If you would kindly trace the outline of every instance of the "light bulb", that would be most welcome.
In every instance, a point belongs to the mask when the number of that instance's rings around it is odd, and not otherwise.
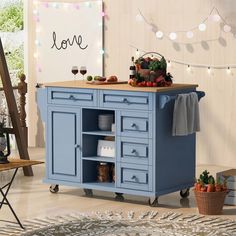
[[[175,32],[171,32],[169,35],[169,38],[172,40],[176,40],[177,38],[177,34]]]
[[[44,2],[43,4],[45,8],[48,8],[49,6],[48,2]]]
[[[188,31],[186,34],[187,38],[189,38],[189,39],[193,38],[193,34],[194,35],[192,31]]]
[[[156,32],[156,36],[158,39],[162,39],[164,34],[163,33],[162,31],[158,31]]]
[[[77,3],[75,3],[74,6],[75,9],[79,10],[80,9],[80,5]]]
[[[100,51],[101,56],[102,55],[106,52],[102,49]]]
[[[38,39],[35,40],[35,45],[38,46],[40,45],[40,43]]]
[[[220,15],[216,14],[215,13],[212,17],[212,20],[215,22],[219,22],[221,19]]]
[[[227,33],[231,31],[231,26],[230,26],[226,24],[226,26],[225,24],[223,28],[224,32],[226,32]]]
[[[211,72],[211,68],[209,66],[207,70],[208,74],[212,73]]]
[[[103,17],[107,16],[106,15],[104,11],[101,13],[102,18]]]
[[[231,68],[229,66],[227,69],[227,74],[231,74]]]
[[[38,26],[35,31],[36,33],[40,33],[41,31],[41,30]]]
[[[69,8],[69,3],[64,3],[63,6],[66,10],[67,9]]]
[[[52,4],[53,8],[58,8],[58,3],[55,2]]]
[[[91,7],[91,3],[90,2],[86,2],[85,4],[87,7]]]
[[[38,15],[39,11],[38,13],[38,10],[34,9],[36,10],[33,10],[33,14],[36,15]]]
[[[36,5],[38,4],[38,0],[33,0],[33,4]]]
[[[137,14],[136,17],[136,21],[140,22],[143,21],[143,16],[141,14]]]
[[[136,56],[139,57],[140,55],[140,53],[138,49],[136,51]]]
[[[191,71],[191,69],[190,65],[188,65],[186,70],[189,72]]]
[[[168,60],[167,65],[167,67],[171,67],[171,62],[172,61]]]
[[[200,31],[205,31],[206,29],[206,24],[202,23],[201,24],[200,23],[198,27]]]
[[[38,53],[36,51],[33,55],[35,59],[38,58]]]

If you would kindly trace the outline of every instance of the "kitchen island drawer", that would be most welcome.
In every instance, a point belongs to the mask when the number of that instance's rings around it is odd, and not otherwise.
[[[96,90],[84,89],[69,89],[65,90],[60,88],[50,88],[48,91],[48,99],[49,103],[65,105],[72,105],[85,106],[83,105],[90,106],[96,106],[97,104],[97,92]]]
[[[117,183],[117,187],[132,189],[146,191],[152,191],[152,168],[151,166],[143,165],[136,165],[132,164],[118,163],[117,166],[117,171],[118,175],[117,176],[118,178]]]
[[[100,106],[102,107],[111,108],[115,108],[144,110],[152,110],[152,100],[151,98],[152,94],[150,93],[127,92],[123,91],[120,92],[116,91],[110,91],[102,90],[104,91],[100,91]]]
[[[132,138],[124,137],[117,137],[117,158],[119,162],[131,163],[136,164],[143,164],[147,165],[152,163],[152,144],[151,140],[145,139]]]
[[[152,115],[147,112],[144,113],[140,112],[126,112],[120,111],[122,112],[117,112],[118,116],[117,117],[117,133],[119,136],[136,137],[148,138],[152,138]]]

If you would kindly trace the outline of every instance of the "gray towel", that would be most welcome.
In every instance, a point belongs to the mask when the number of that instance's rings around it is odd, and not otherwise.
[[[195,132],[200,131],[200,122],[199,111],[198,98],[197,93],[193,92],[186,94],[181,94],[177,95],[174,106],[173,119],[172,135],[175,136],[182,136],[194,133]]]

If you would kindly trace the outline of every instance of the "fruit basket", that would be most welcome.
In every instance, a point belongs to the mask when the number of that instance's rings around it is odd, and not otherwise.
[[[132,86],[137,86],[156,87],[160,87],[171,86],[172,84],[172,75],[169,73],[167,73],[167,64],[165,58],[160,54],[156,52],[149,52],[147,53],[146,53],[140,57],[135,61],[135,69],[134,78],[129,79],[128,83]]]

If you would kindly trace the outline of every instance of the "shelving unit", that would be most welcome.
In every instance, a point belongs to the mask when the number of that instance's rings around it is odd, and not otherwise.
[[[91,189],[101,186],[102,187],[110,188],[114,188],[115,184],[112,180],[112,176],[110,176],[110,182],[99,182],[98,177],[98,167],[99,163],[108,163],[109,168],[111,168],[111,165],[115,165],[115,161],[116,161],[115,157],[98,156],[97,149],[99,140],[104,140],[108,138],[115,141],[115,133],[110,130],[106,131],[99,129],[99,123],[98,118],[100,114],[112,114],[114,118],[113,123],[115,119],[115,111],[111,110],[105,110],[91,109],[85,108],[87,109],[82,109],[82,148],[83,146],[82,153],[82,183],[86,185],[88,189],[91,185]],[[87,170],[91,170],[88,172]]]

